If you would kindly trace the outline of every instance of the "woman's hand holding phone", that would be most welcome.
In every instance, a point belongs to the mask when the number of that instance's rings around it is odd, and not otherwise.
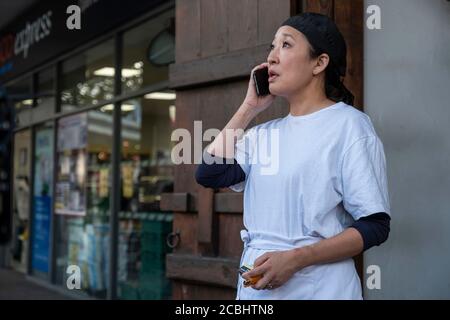
[[[207,148],[207,152],[218,157],[227,158],[233,158],[235,150],[235,143],[242,135],[244,130],[257,114],[269,107],[272,103],[275,97],[270,94],[263,96],[258,96],[256,91],[254,79],[254,71],[267,67],[268,67],[268,63],[264,63],[257,66],[252,70],[246,96],[243,102],[236,113],[233,116],[221,132],[211,144]]]
[[[252,70],[248,87],[247,93],[243,103],[243,107],[244,107],[256,115],[264,110],[270,106],[275,99],[274,95],[270,94],[263,96],[258,96],[255,85],[254,74],[255,71],[265,68],[268,68],[269,63],[263,63],[252,69]]]

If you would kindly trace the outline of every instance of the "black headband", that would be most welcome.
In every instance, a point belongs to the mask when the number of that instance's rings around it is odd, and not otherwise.
[[[346,70],[346,46],[344,38],[333,21],[326,16],[314,13],[306,13],[288,18],[281,26],[291,26],[304,34],[314,49],[318,54],[327,53],[330,57],[330,59],[333,64],[338,70],[340,76],[345,76]]]

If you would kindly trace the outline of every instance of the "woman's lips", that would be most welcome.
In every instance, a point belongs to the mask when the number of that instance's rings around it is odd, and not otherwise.
[[[276,73],[271,69],[269,69],[269,82],[271,82],[275,80],[279,75]]]
[[[279,76],[276,74],[271,74],[269,77],[268,81],[271,82],[272,82]]]

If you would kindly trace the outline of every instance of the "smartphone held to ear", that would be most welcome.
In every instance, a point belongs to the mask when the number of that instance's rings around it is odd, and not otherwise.
[[[255,85],[256,92],[258,96],[265,96],[270,94],[269,87],[269,83],[268,81],[269,77],[268,68],[266,67],[264,68],[255,70],[253,73],[253,77]]]

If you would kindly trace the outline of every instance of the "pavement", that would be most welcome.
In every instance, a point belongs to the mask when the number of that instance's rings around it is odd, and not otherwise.
[[[10,269],[0,269],[0,300],[68,300],[70,298],[55,291],[42,286],[30,280],[23,274]]]

